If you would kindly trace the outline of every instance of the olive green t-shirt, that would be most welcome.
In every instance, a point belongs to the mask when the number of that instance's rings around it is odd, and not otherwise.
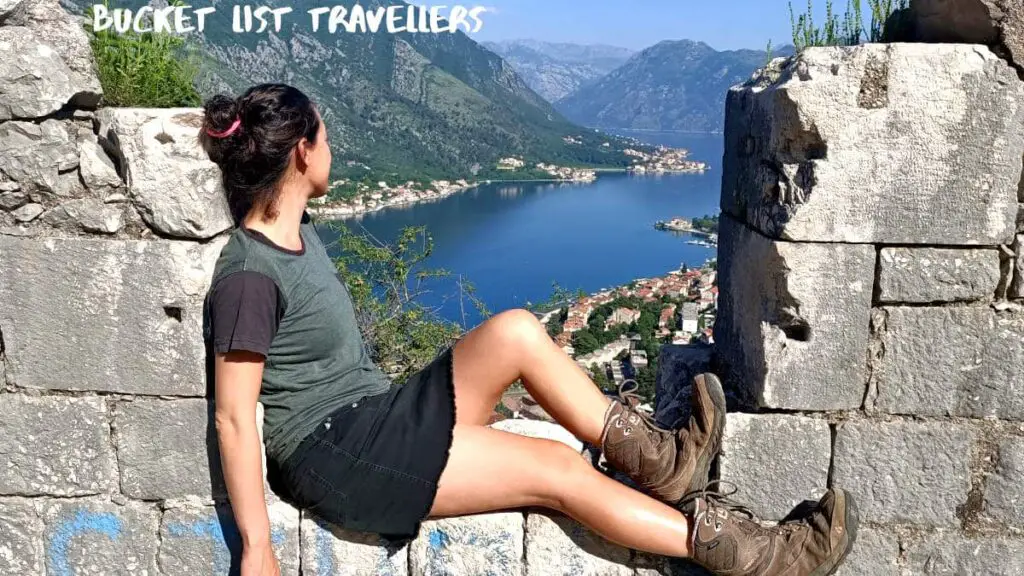
[[[386,392],[391,385],[388,379],[370,360],[359,331],[349,293],[308,217],[304,216],[301,228],[302,250],[289,250],[276,245],[260,233],[240,227],[234,230],[216,265],[205,308],[204,335],[218,354],[241,349],[265,356],[260,400],[264,406],[264,439],[268,456],[278,462],[284,461],[324,418],[342,406],[366,396]]]

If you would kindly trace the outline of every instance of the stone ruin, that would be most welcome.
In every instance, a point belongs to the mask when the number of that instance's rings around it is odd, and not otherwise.
[[[1024,566],[1024,244],[1022,167],[1024,163],[1024,14],[1009,0],[917,0],[911,15],[913,38],[937,42],[812,49],[774,64],[728,94],[720,250],[720,310],[715,347],[667,347],[663,353],[656,405],[662,423],[685,419],[686,382],[695,371],[713,368],[725,377],[732,402],[723,454],[714,469],[765,519],[779,519],[794,505],[833,484],[850,490],[863,509],[859,543],[839,574],[902,575],[1023,574]],[[202,296],[230,223],[215,169],[197,147],[198,110],[98,109],[102,94],[83,31],[53,0],[0,0],[0,455],[0,574],[227,574],[240,546],[220,478],[200,330]],[[273,541],[285,575],[702,574],[691,565],[616,548],[564,517],[529,510],[426,523],[420,538],[403,547],[339,530],[269,495]],[[583,450],[576,438],[556,425],[508,420],[498,425],[512,432],[558,439]]]

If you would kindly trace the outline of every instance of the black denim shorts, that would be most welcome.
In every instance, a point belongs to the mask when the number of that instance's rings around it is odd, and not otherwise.
[[[397,540],[413,538],[432,507],[440,476],[447,463],[455,421],[455,410],[452,353],[449,349],[404,384],[394,386],[386,393],[365,398],[341,407],[319,425],[284,462],[274,466],[271,485],[283,498],[331,523],[352,531],[376,533]]]

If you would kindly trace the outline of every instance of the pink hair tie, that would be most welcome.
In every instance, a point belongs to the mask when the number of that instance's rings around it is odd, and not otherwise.
[[[240,117],[237,117],[229,128],[224,131],[220,132],[215,131],[208,129],[206,130],[207,134],[211,137],[220,139],[229,137],[236,132],[241,125],[241,121]]]

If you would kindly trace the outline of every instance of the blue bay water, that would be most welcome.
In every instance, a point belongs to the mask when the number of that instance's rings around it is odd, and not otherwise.
[[[718,213],[721,181],[722,136],[716,135],[649,133],[627,133],[647,142],[689,148],[692,158],[711,163],[711,170],[702,175],[644,175],[604,174],[591,184],[530,183],[493,183],[436,202],[379,211],[343,221],[351,230],[368,232],[381,241],[392,241],[407,226],[426,226],[435,241],[429,267],[449,270],[451,277],[433,282],[423,302],[439,309],[443,317],[472,327],[481,320],[469,304],[459,305],[457,283],[460,276],[476,285],[477,295],[493,313],[542,301],[551,295],[553,281],[568,289],[590,292],[627,283],[635,278],[661,275],[682,265],[698,266],[715,256],[715,249],[686,244],[689,236],[654,230],[654,222],[673,217],[693,217]],[[322,237],[332,250],[333,233],[322,227]]]

